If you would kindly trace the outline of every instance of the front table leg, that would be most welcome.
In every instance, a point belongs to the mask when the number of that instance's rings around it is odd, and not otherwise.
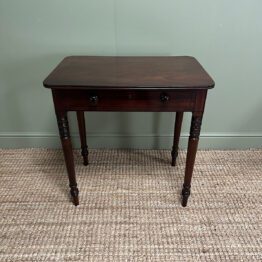
[[[202,120],[202,113],[195,113],[193,112],[191,123],[190,134],[189,138],[187,155],[186,164],[185,175],[183,187],[182,192],[182,206],[185,207],[187,206],[187,202],[190,195],[191,180],[192,178],[193,171],[195,160],[198,145],[201,126]]]
[[[79,205],[79,196],[78,198],[79,191],[77,187],[75,172],[73,154],[72,146],[70,137],[69,128],[67,117],[67,113],[57,113],[56,116],[57,116],[57,120],[59,131],[61,141],[65,160],[68,176],[69,180],[70,192],[73,199],[73,202],[75,206]]]

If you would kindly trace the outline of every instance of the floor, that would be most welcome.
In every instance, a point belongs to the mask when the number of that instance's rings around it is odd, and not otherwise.
[[[199,151],[197,156],[192,186],[192,192],[187,208],[180,207],[180,193],[183,181],[186,152],[180,150],[176,168],[170,165],[170,151],[164,150],[91,150],[89,155],[90,165],[86,167],[82,165],[82,161],[79,151],[74,151],[77,176],[80,192],[80,204],[77,208],[71,204],[68,192],[68,182],[61,150],[41,149],[23,149],[19,150],[0,150],[0,261],[145,261],[262,261],[262,150],[230,151]]]

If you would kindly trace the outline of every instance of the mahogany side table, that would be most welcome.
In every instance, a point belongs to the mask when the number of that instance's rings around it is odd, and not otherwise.
[[[190,193],[191,181],[198,144],[203,113],[208,89],[214,88],[215,83],[195,58],[187,56],[153,57],[127,57],[93,56],[70,56],[65,58],[43,82],[44,86],[52,90],[53,99],[62,146],[69,180],[70,190],[74,205],[79,205],[79,191],[77,185],[67,115],[67,111],[76,111],[79,126],[82,154],[84,161],[84,165],[88,165],[88,149],[86,141],[86,135],[84,111],[115,111],[138,112],[176,112],[173,147],[171,153],[173,166],[175,166],[178,153],[178,147],[183,117],[183,112],[192,112],[191,124],[182,194],[182,206],[186,206]]]

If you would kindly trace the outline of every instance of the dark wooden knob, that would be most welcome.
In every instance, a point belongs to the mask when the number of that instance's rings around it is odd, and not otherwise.
[[[161,103],[162,101],[164,103],[168,101],[170,97],[168,97],[170,96],[165,93],[162,93],[160,96]]]
[[[98,96],[96,95],[92,95],[89,97],[89,101],[93,104],[97,104],[98,100]]]

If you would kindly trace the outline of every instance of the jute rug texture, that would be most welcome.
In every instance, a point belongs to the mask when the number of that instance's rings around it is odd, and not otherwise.
[[[70,203],[68,181],[62,151],[47,149],[23,149],[19,150],[0,150],[0,261],[115,261],[234,261],[262,261],[262,150],[230,151],[198,151],[192,184],[192,192],[187,207],[183,208],[180,203],[180,196],[184,174],[186,151],[180,151],[176,168],[170,165],[171,158],[169,150],[90,150],[89,159],[90,165],[86,167],[82,165],[82,159],[78,150],[74,152],[77,177],[80,193],[80,204],[77,208]]]

